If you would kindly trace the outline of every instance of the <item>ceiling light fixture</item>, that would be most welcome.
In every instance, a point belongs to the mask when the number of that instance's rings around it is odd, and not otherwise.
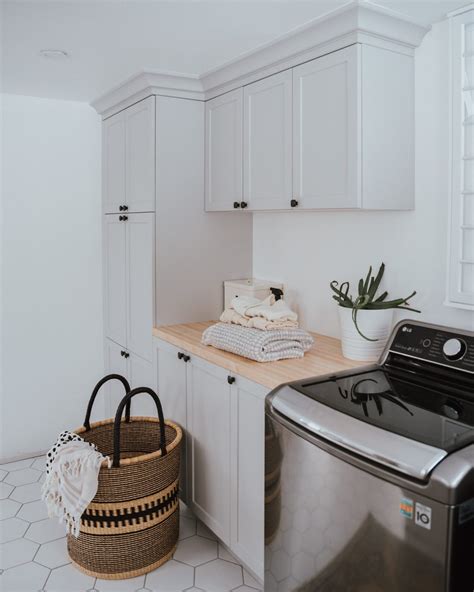
[[[53,59],[61,59],[68,58],[69,56],[68,52],[64,50],[54,49],[43,49],[38,53],[43,57]]]

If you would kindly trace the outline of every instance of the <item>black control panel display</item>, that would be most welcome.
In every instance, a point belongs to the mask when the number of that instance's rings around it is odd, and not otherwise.
[[[420,359],[474,373],[474,336],[441,329],[428,327],[406,322],[400,326],[390,346],[391,351]]]

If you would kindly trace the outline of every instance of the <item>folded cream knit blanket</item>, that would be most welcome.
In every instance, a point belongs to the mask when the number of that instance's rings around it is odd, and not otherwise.
[[[283,319],[269,320],[261,316],[249,317],[243,316],[235,310],[230,308],[224,310],[220,317],[220,321],[224,323],[230,323],[247,327],[266,331],[284,328],[298,328],[298,321]]]
[[[238,325],[222,323],[217,323],[204,331],[202,338],[202,343],[260,362],[267,362],[290,358],[302,358],[305,352],[311,348],[314,342],[312,335],[301,329],[283,329],[268,331],[262,331],[258,329],[243,327]]]

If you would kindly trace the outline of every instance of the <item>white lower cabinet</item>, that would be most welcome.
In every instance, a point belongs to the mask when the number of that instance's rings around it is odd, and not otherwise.
[[[268,389],[245,379],[157,338],[154,349],[155,368],[159,395],[167,418],[174,420],[184,428],[186,437],[186,450],[183,462],[187,468],[182,473],[182,496],[199,519],[208,526],[255,575],[263,580],[264,527],[264,402]]]
[[[186,431],[187,421],[186,397],[187,383],[187,366],[184,357],[186,353],[165,342],[161,341],[154,349],[154,357],[157,392],[163,407],[165,417],[179,424],[183,429],[183,439],[181,463],[180,490],[180,495],[184,502],[188,503],[187,478],[187,435]]]
[[[231,520],[230,512],[231,496],[230,486],[231,468],[231,390],[227,380],[228,371],[203,361],[193,356],[188,371],[187,400],[189,445],[188,452],[188,495],[189,505],[196,515],[200,519],[227,545],[231,544],[230,524]]]
[[[109,339],[105,339],[105,368],[106,374],[119,374],[125,377],[129,381],[131,388],[136,388],[142,386],[146,386],[156,390],[152,363],[143,359]],[[105,390],[105,413],[106,417],[114,417],[119,403],[125,394],[124,386],[118,381],[110,381],[103,387]],[[157,411],[151,398],[145,394],[139,394],[132,400],[131,407],[132,415],[146,415],[157,416]]]
[[[264,426],[264,401],[269,389],[235,375],[235,382],[231,388],[231,541],[230,546],[233,552],[257,575],[263,579],[264,565],[264,443],[265,439]]]

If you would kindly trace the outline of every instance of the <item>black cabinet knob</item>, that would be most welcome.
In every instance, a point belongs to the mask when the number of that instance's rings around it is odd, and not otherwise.
[[[187,362],[191,360],[189,359],[191,359],[189,355],[183,355],[183,358],[182,358],[184,362]]]
[[[119,216],[119,221],[126,221],[128,220],[128,216],[122,215],[124,216]]]
[[[242,209],[243,209],[247,208],[248,204],[246,203],[248,202],[242,201],[240,205]]]
[[[234,209],[236,209],[240,208],[240,203],[236,201],[233,204]]]
[[[231,376],[228,376],[227,379],[228,384],[233,385],[231,384],[235,383],[235,377]]]
[[[178,352],[177,355],[178,359],[180,359],[180,360],[184,357],[184,353],[182,352]]]
[[[291,207],[293,208],[298,206],[298,201],[296,199],[292,199],[290,202]]]
[[[128,352],[124,352],[124,358],[127,358],[125,359],[129,358],[130,354]]]
[[[126,352],[122,350],[120,353],[121,356],[124,357],[126,353]]]
[[[123,205],[122,208],[123,211],[128,211],[128,207],[127,205]]]
[[[123,211],[123,207],[121,204],[119,207],[119,211]]]

